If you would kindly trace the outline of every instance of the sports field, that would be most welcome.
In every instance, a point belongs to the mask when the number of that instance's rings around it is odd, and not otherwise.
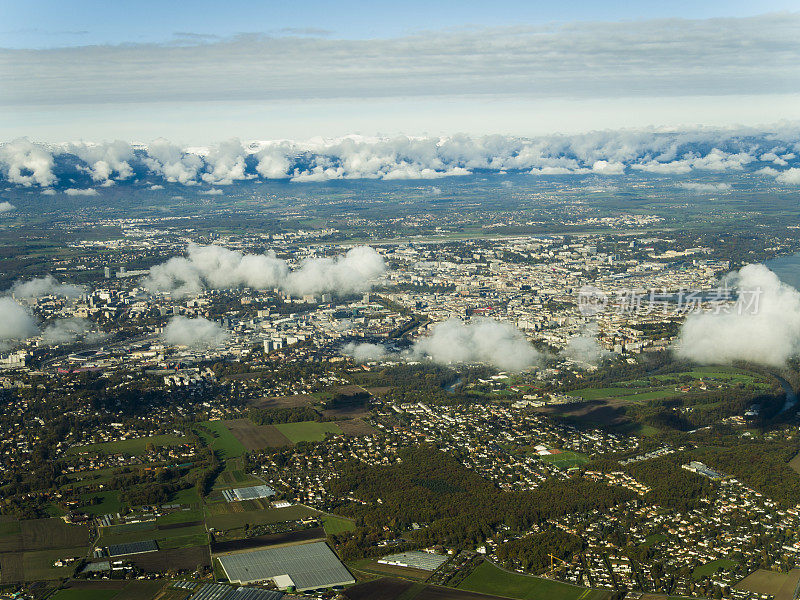
[[[575,586],[547,579],[507,572],[484,560],[458,587],[460,589],[524,600],[603,600],[609,596],[608,592]]]
[[[305,441],[315,442],[324,440],[327,432],[336,435],[342,435],[342,430],[333,422],[303,421],[305,422],[289,423],[279,424],[275,426],[281,433],[293,443]]]
[[[567,469],[579,466],[588,462],[588,458],[586,455],[572,451],[561,451],[561,453],[539,456],[540,460],[550,463],[561,469]]]

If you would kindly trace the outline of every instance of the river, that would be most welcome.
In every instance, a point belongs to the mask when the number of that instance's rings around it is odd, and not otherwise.
[[[783,282],[800,290],[800,253],[788,255],[765,261],[765,265],[778,275]]]

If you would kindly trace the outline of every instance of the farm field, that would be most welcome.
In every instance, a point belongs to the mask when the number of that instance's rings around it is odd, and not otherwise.
[[[140,455],[145,454],[147,445],[152,443],[155,447],[172,446],[187,443],[186,438],[177,436],[172,434],[164,434],[149,437],[137,438],[111,442],[104,442],[79,446],[74,446],[67,451],[67,455],[72,455],[85,452],[94,452],[102,454],[113,454],[122,453],[134,455]]]
[[[58,590],[54,595],[50,597],[50,600],[111,600],[120,594],[122,590],[100,589],[76,589],[66,589]]]
[[[245,451],[245,447],[241,443],[226,426],[224,421],[207,421],[197,425],[194,430],[203,440],[208,445],[224,459],[228,459],[235,458],[242,455]]]
[[[325,434],[330,433],[337,435],[341,435],[342,431],[336,423],[328,422],[304,421],[305,422],[287,423],[275,425],[278,430],[292,442],[296,443],[304,441],[321,441],[325,439]]]
[[[344,435],[355,436],[371,435],[377,431],[370,425],[360,418],[354,418],[337,422],[337,423]]]
[[[113,489],[112,491],[81,494],[81,501],[86,503],[78,509],[79,511],[94,515],[112,514],[122,511],[123,505],[119,498],[119,492]],[[91,505],[92,499],[96,499],[97,503]]]
[[[102,533],[97,545],[104,546],[150,540],[156,540],[161,549],[199,545],[207,542],[205,527],[201,524],[187,524],[188,526],[171,527],[167,529],[157,529],[153,527],[139,530],[119,530],[118,527],[103,528]],[[192,539],[200,541],[191,542]]]
[[[776,600],[792,600],[795,589],[800,581],[800,569],[795,568],[788,573],[781,573],[760,569],[750,574],[733,587],[738,590],[745,590],[761,594],[766,594],[773,595]]]
[[[364,573],[381,575],[386,576],[395,576],[415,581],[425,581],[431,574],[432,572],[421,569],[404,567],[396,565],[380,564],[377,558],[368,558],[347,563],[347,567],[352,571],[358,571]]]
[[[251,526],[298,520],[318,515],[318,512],[301,505],[294,505],[286,508],[272,508],[261,510],[238,512],[226,512],[214,514],[207,512],[206,517],[206,523],[208,527],[220,530],[234,529],[244,527],[247,523]]]
[[[600,600],[606,598],[608,592],[580,587],[541,578],[506,572],[488,562],[484,561],[458,586],[460,589],[524,600],[540,600],[546,598],[550,600]]]
[[[291,441],[273,425],[257,425],[248,419],[233,419],[225,421],[225,425],[241,444],[249,451],[291,445]]]
[[[39,550],[55,548],[70,548],[89,545],[89,530],[86,526],[74,525],[69,525],[59,518],[24,520],[20,522],[22,547],[26,550]]]
[[[71,557],[77,557],[84,558],[88,552],[88,547],[77,547],[73,548],[27,551],[22,554],[22,564],[25,581],[40,581],[61,579],[72,575],[77,563],[61,567],[54,567],[53,562],[60,558]]]

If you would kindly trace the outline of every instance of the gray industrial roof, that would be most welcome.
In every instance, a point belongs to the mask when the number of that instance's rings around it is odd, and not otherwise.
[[[448,560],[448,557],[421,551],[410,551],[386,556],[378,561],[389,564],[394,564],[431,571],[435,571],[441,565]]]
[[[281,591],[244,587],[235,587],[226,584],[212,583],[202,585],[188,600],[279,600],[285,595]]]
[[[217,557],[231,582],[246,583],[269,580],[281,575],[288,575],[298,591],[342,585],[353,583],[355,580],[324,541],[298,545],[270,548],[221,556]]]
[[[229,490],[223,490],[223,496],[228,502],[249,500],[261,498],[265,498],[276,494],[275,492],[271,487],[264,485],[255,486],[242,488],[236,488]]]
[[[153,540],[143,541],[111,545],[110,544],[107,548],[108,555],[111,557],[138,554],[157,551],[158,549],[157,543]]]

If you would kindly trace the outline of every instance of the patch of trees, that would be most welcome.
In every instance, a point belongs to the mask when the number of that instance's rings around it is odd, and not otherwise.
[[[329,420],[308,405],[303,407],[287,408],[265,409],[251,408],[248,412],[248,416],[251,421],[257,425],[265,425],[306,421],[324,421]]]
[[[583,547],[582,539],[574,535],[558,529],[551,529],[504,543],[499,546],[497,552],[498,559],[510,567],[523,569],[530,572],[539,572],[549,567],[551,561],[550,554],[561,560],[567,560],[574,554],[581,551]]]
[[[792,507],[800,502],[800,476],[787,463],[800,452],[800,439],[765,441],[756,440],[752,441],[737,438],[735,444],[727,447],[701,447],[693,452],[694,457],[723,474],[733,476],[746,485],[764,494],[784,507]]]
[[[522,532],[537,523],[569,513],[605,509],[635,497],[632,491],[576,478],[563,481],[548,481],[536,490],[527,492],[504,492],[452,457],[428,445],[401,450],[402,463],[390,466],[372,466],[354,462],[348,463],[340,470],[340,477],[331,484],[333,494],[342,497],[352,496],[362,501],[343,504],[338,508],[340,512],[355,519],[358,525],[373,533],[381,532],[388,524],[388,535],[398,536],[418,547],[438,544],[460,547],[473,547],[487,539],[503,524]],[[349,558],[368,555],[379,551],[369,534],[352,536],[343,542],[340,549]],[[425,524],[419,529],[410,532],[412,523]]]
[[[635,463],[626,466],[625,470],[636,479],[652,489],[644,498],[647,502],[684,512],[698,507],[700,499],[708,494],[711,488],[709,480],[699,475],[682,468],[681,465],[686,464],[693,459],[686,453],[681,452]]]

